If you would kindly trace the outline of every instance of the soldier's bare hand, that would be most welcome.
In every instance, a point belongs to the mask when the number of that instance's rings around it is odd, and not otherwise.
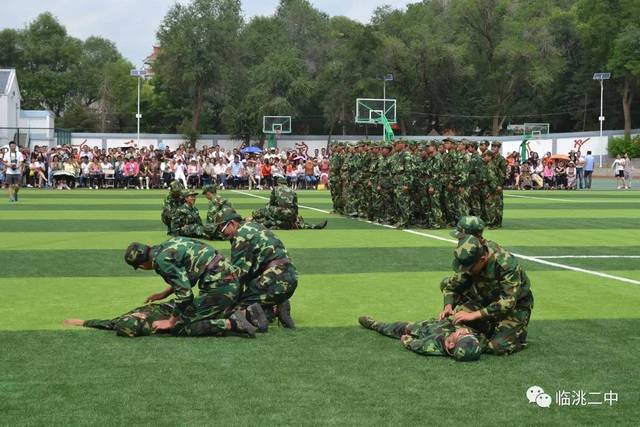
[[[444,308],[440,313],[439,316],[439,320],[442,320],[449,316],[454,314],[454,312],[451,304],[447,304]]]
[[[496,188],[497,192],[502,192],[503,190],[504,189],[500,186],[499,186]]]
[[[411,335],[405,334],[406,335],[402,335],[400,339],[401,343],[406,346],[412,338]]]
[[[158,330],[166,330],[171,329],[174,325],[170,318],[165,320],[158,320],[153,322],[152,325],[153,329]]]
[[[145,299],[145,303],[148,303],[164,299],[165,297],[163,292],[159,292],[161,293],[156,293],[151,295]]]
[[[460,311],[454,315],[454,318],[453,323],[456,324],[462,323],[471,322],[480,318],[482,316],[481,315],[479,311],[475,311],[471,312]]]

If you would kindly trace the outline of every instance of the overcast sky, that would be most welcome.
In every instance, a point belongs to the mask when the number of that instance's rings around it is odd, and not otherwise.
[[[0,9],[0,29],[9,28],[22,28],[42,12],[49,11],[65,26],[69,34],[80,39],[85,39],[92,35],[100,36],[111,40],[116,44],[120,52],[135,65],[141,65],[144,58],[150,54],[155,40],[155,33],[162,19],[175,0],[3,0]],[[343,15],[364,23],[368,22],[374,9],[379,6],[387,4],[397,8],[403,8],[408,4],[419,0],[311,0],[312,5],[331,16]],[[242,0],[244,16],[247,20],[256,15],[270,15],[274,13],[279,0]]]

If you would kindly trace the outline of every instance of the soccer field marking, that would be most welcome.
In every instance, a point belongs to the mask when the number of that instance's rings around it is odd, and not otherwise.
[[[511,194],[504,194],[505,196],[510,197],[529,199],[540,200],[554,201],[573,202],[583,202],[580,200],[563,199],[559,198],[551,198],[532,196],[515,195]]]
[[[632,284],[640,285],[640,281],[596,271],[581,268],[559,263],[548,261],[539,257],[529,256],[512,252],[511,253],[516,257],[533,262],[558,268],[582,273]],[[403,232],[442,241],[444,241],[456,244],[457,240],[447,238],[427,233],[412,230],[402,229]],[[387,228],[396,229],[395,227],[389,225],[376,223],[376,222],[365,220],[358,218],[352,218],[352,219]],[[233,190],[234,192],[245,195],[265,200],[269,200],[269,198],[237,190]],[[329,214],[329,211],[316,208],[299,205],[299,207]]]
[[[532,256],[533,258],[542,259],[616,259],[620,258],[625,259],[640,259],[640,255],[558,255],[556,256]]]

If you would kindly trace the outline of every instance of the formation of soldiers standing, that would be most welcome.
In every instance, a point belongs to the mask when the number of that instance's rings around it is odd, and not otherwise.
[[[501,228],[503,209],[503,185],[507,177],[507,162],[500,153],[501,142],[478,142],[466,140],[455,141],[447,138],[442,141],[429,141],[361,142],[355,145],[337,144],[333,150],[330,172],[330,187],[334,210],[339,213],[400,227],[419,226],[427,228],[454,227],[463,216],[472,215],[482,218],[489,228]]]

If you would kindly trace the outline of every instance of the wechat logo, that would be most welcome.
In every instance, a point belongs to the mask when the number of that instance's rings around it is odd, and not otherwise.
[[[538,386],[531,386],[526,392],[526,396],[529,403],[534,403],[543,408],[549,408],[551,405],[552,399],[550,395],[546,394],[542,388]]]

